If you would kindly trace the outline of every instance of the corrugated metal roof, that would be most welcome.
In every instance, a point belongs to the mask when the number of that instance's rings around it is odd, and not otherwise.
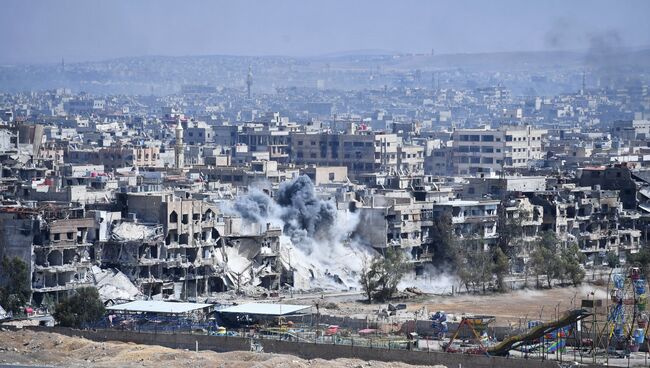
[[[114,311],[146,312],[159,313],[172,313],[174,314],[191,312],[192,311],[206,308],[212,306],[212,304],[190,303],[155,301],[134,301],[127,303],[107,307],[106,309]]]
[[[272,304],[268,303],[248,303],[229,307],[219,310],[220,313],[233,313],[242,314],[265,315],[285,315],[292,314],[312,307],[308,305]]]

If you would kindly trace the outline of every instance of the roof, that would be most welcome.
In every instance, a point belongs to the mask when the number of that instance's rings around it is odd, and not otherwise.
[[[190,303],[155,301],[135,301],[108,307],[106,309],[114,311],[144,312],[177,314],[184,313],[206,308],[212,306],[212,304]]]
[[[278,316],[292,314],[312,307],[308,305],[273,304],[267,303],[248,303],[229,307],[219,310],[220,313],[252,314],[255,315],[276,315]]]

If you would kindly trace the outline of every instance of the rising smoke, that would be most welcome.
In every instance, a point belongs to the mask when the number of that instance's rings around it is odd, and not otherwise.
[[[258,189],[250,188],[248,194],[238,197],[231,208],[224,208],[224,212],[232,212],[238,214],[249,224],[258,224],[269,223],[283,228],[283,236],[281,240],[285,252],[285,261],[311,279],[311,287],[329,287],[337,285],[355,286],[358,281],[358,273],[362,266],[362,259],[371,257],[376,253],[370,248],[350,238],[359,223],[358,215],[346,210],[337,210],[335,203],[318,197],[313,184],[307,176],[301,176],[292,180],[283,182],[273,198]]]
[[[336,208],[332,202],[322,200],[316,196],[313,184],[308,176],[301,176],[293,180],[285,182],[281,184],[277,193],[276,200],[277,204],[282,207],[282,219],[285,225],[284,230],[286,234],[290,235],[293,241],[301,241],[308,237],[310,238],[321,239],[329,234],[332,230],[337,214]]]

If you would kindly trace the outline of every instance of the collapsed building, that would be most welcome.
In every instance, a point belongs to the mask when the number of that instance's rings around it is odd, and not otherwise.
[[[89,235],[94,227],[93,219],[84,217],[85,213],[83,207],[69,203],[45,203],[38,207],[29,207],[17,205],[2,207],[0,211],[0,240],[4,244],[2,256],[17,257],[23,260],[31,269],[33,299],[36,304],[50,300],[58,301],[59,297],[78,287],[92,285],[89,270],[95,258],[94,250]]]
[[[144,294],[149,296],[160,295],[164,298],[191,299],[211,293],[235,290],[251,285],[275,291],[282,285],[283,269],[278,261],[280,230],[268,226],[243,233],[241,218],[223,215],[216,204],[176,195],[169,192],[156,193],[130,193],[126,195],[126,206],[122,211],[128,215],[114,221],[106,227],[98,245],[98,252],[102,267],[117,267],[139,286]]]

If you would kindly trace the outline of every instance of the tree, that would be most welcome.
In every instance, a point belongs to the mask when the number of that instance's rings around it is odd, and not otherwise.
[[[0,288],[0,304],[5,310],[10,311],[15,314],[20,313],[24,306],[29,302],[31,295],[31,279],[28,267],[26,263],[18,257],[10,258],[4,256],[2,262],[2,266],[0,269],[0,285],[5,285]]]
[[[84,287],[76,290],[74,294],[56,306],[53,316],[60,325],[67,327],[81,328],[85,324],[98,321],[105,314],[105,309],[98,292],[96,288],[92,287]]]
[[[373,260],[370,265],[363,269],[360,276],[360,282],[369,302],[373,300],[386,300],[391,298],[397,290],[397,286],[408,269],[408,264],[403,252],[390,248],[386,248],[383,256],[377,255]]]
[[[567,275],[575,287],[581,284],[585,276],[585,272],[581,265],[584,259],[584,255],[580,251],[579,247],[574,243],[562,250],[561,255],[562,264],[563,270],[563,274]]]
[[[481,237],[474,237],[462,240],[462,247],[463,251],[459,253],[458,257],[460,260],[455,269],[457,275],[463,283],[469,292],[470,284],[474,290],[481,286],[484,293],[487,285],[492,279],[493,273],[493,261],[490,253],[483,251],[485,240]]]
[[[374,270],[369,263],[367,258],[364,258],[362,267],[360,275],[360,283],[365,296],[366,296],[368,303],[372,303],[372,299],[376,289],[376,276]]]
[[[606,255],[606,262],[609,268],[616,268],[620,266],[620,261],[619,257],[617,253],[613,251],[609,251]]]
[[[536,241],[535,248],[531,254],[531,259],[532,267],[537,279],[537,287],[539,287],[539,275],[545,275],[546,277],[548,287],[551,288],[553,280],[561,277],[563,272],[563,266],[561,257],[557,252],[557,245],[559,241],[555,233],[551,231],[545,231],[540,234],[540,238]]]
[[[432,241],[434,255],[433,260],[438,266],[445,266],[453,269],[457,267],[462,261],[458,247],[458,244],[453,234],[452,219],[449,213],[445,213],[436,219],[434,219],[430,234]]]
[[[493,272],[496,277],[497,281],[497,290],[501,292],[507,291],[504,280],[505,276],[509,273],[509,259],[500,247],[496,247],[493,253]]]

